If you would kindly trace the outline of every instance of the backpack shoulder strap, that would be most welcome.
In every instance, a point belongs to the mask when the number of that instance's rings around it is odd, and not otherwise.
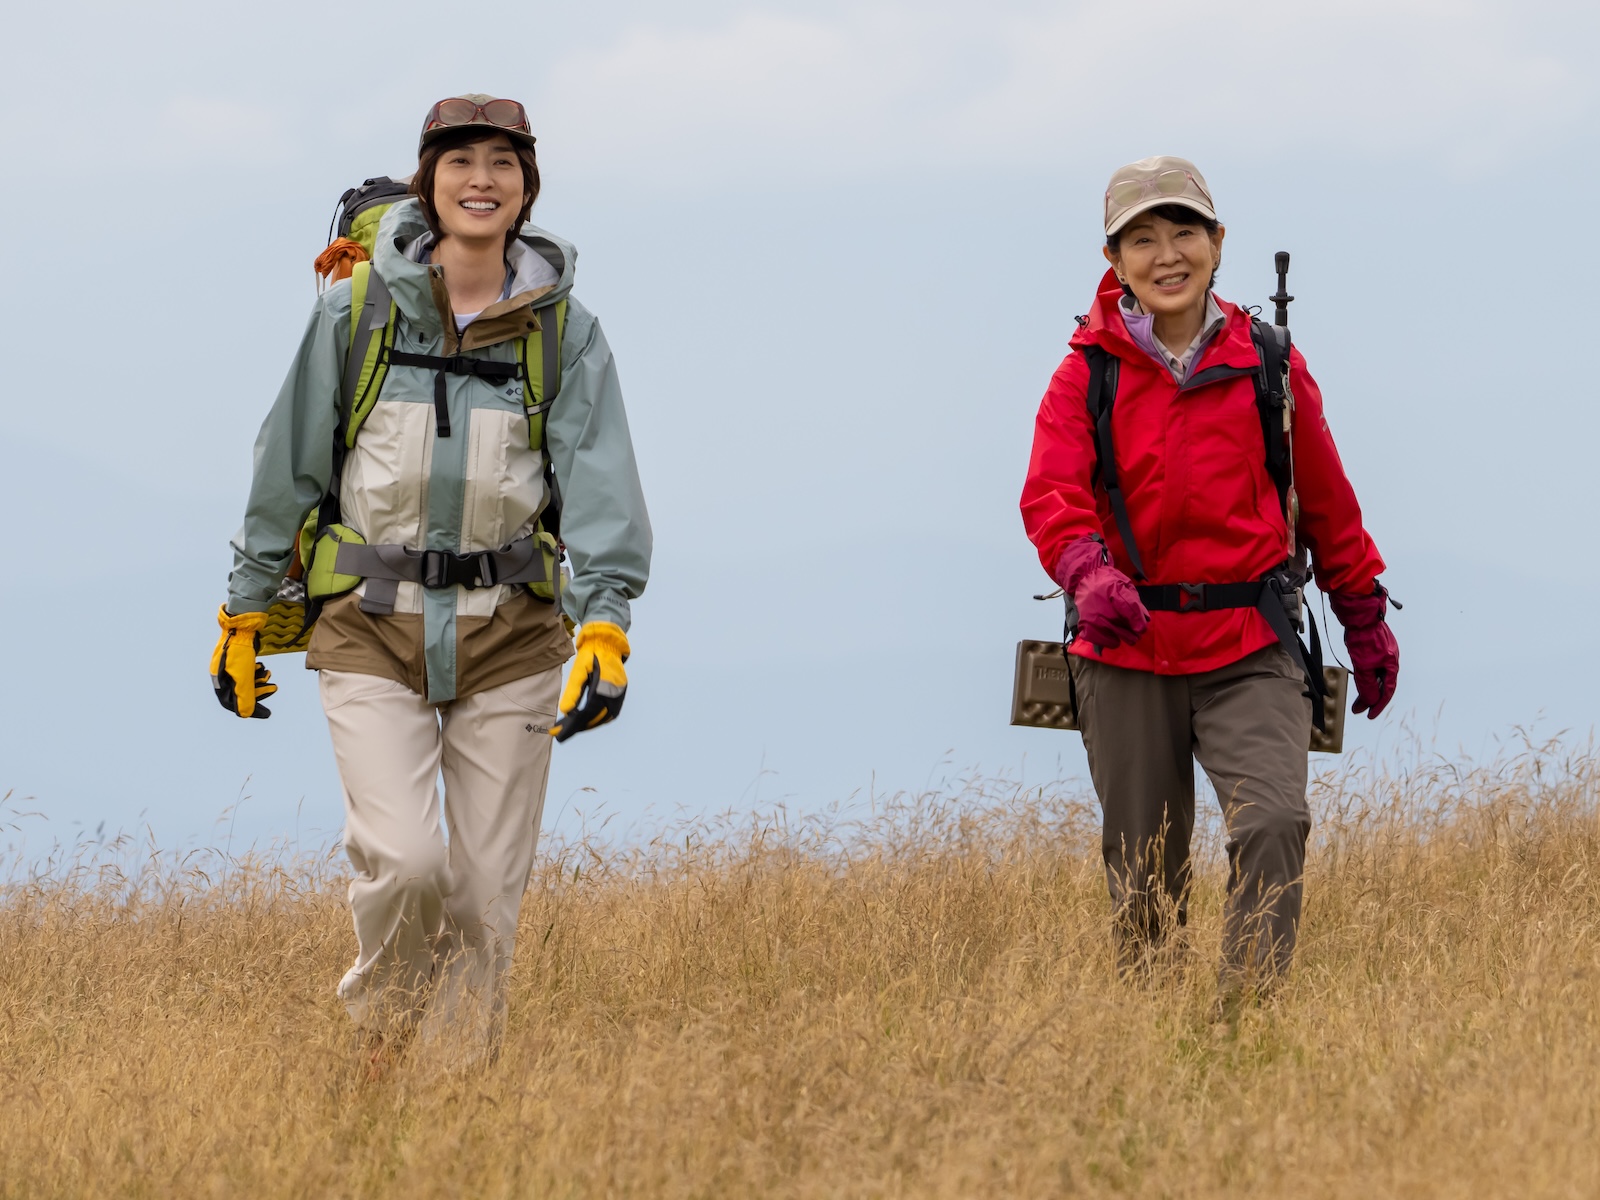
[[[560,387],[561,349],[567,314],[567,300],[536,310],[537,327],[526,337],[517,342],[517,353],[524,384],[524,403],[529,417],[529,447],[544,452],[546,434],[545,427],[546,415]]]
[[[335,428],[332,468],[328,488],[318,508],[318,530],[341,520],[340,494],[344,460],[366,415],[375,403],[388,365],[382,350],[392,344],[396,310],[388,288],[370,262],[356,263],[351,278],[350,342],[341,387],[339,417]]]
[[[1145,579],[1145,572],[1132,528],[1116,465],[1112,425],[1112,419],[1120,372],[1120,360],[1098,346],[1087,346],[1082,351],[1090,372],[1086,398],[1089,414],[1096,430],[1097,460],[1095,474],[1106,491],[1117,527],[1137,579]]]
[[[339,444],[347,449],[352,446],[360,426],[377,400],[389,364],[385,350],[392,349],[396,319],[396,308],[391,293],[381,277],[369,262],[356,264],[352,273],[351,337],[342,388]]]
[[[536,310],[537,328],[517,342],[517,352],[524,384],[524,402],[529,424],[529,447],[540,452],[544,459],[544,472],[548,499],[540,520],[541,527],[559,540],[561,499],[547,444],[547,415],[559,392],[561,381],[561,354],[569,303],[564,299]]]
[[[1254,378],[1257,404],[1262,427],[1267,469],[1276,487],[1286,519],[1292,519],[1291,500],[1293,473],[1290,438],[1292,426],[1292,402],[1288,382],[1291,341],[1288,329],[1252,318],[1252,339],[1257,349],[1259,368]]]

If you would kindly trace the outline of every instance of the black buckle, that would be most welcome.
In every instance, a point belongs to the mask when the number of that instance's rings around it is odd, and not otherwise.
[[[421,584],[427,589],[438,589],[458,585],[470,590],[494,586],[498,583],[498,568],[493,552],[486,551],[463,555],[441,550],[424,550],[422,554]]]
[[[1206,591],[1206,585],[1202,583],[1180,583],[1176,585],[1179,590],[1178,607],[1177,612],[1203,611],[1207,610]],[[1184,600],[1186,596],[1192,598],[1195,602],[1191,604]]]
[[[429,589],[438,589],[448,586],[448,553],[440,550],[424,550],[422,554],[422,585]]]

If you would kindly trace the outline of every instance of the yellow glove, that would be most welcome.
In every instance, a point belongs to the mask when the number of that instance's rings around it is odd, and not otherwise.
[[[631,651],[627,637],[619,626],[605,622],[590,622],[581,626],[576,641],[576,654],[560,704],[560,716],[550,733],[560,743],[578,733],[611,721],[620,713],[626,693],[627,680],[623,665]]]
[[[276,693],[277,688],[270,680],[270,671],[257,661],[261,632],[268,614],[256,612],[232,616],[222,606],[217,614],[222,633],[212,655],[210,667],[215,691],[222,706],[242,718],[268,718],[271,712],[258,702]]]

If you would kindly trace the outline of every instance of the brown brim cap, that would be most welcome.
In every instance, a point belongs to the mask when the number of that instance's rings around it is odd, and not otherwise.
[[[513,142],[532,147],[536,144],[525,109],[519,102],[479,93],[467,93],[439,101],[430,108],[419,140],[418,153],[439,138],[468,130],[490,133],[497,132],[507,135]]]
[[[1211,195],[1203,177],[1191,161],[1175,156],[1152,156],[1121,167],[1113,173],[1105,194],[1105,232],[1108,237],[1119,232],[1136,216],[1153,208],[1173,204],[1186,207],[1213,221],[1218,220]]]

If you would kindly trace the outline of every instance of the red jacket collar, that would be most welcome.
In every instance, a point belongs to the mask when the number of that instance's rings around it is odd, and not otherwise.
[[[1087,317],[1079,319],[1079,327],[1073,334],[1070,344],[1075,349],[1097,344],[1126,364],[1137,363],[1159,369],[1157,364],[1129,335],[1118,308],[1124,292],[1113,270],[1108,269],[1101,281]],[[1203,348],[1199,357],[1190,369],[1190,377],[1208,367],[1254,368],[1258,363],[1258,355],[1251,337],[1251,317],[1249,313],[1219,296],[1215,298],[1226,322],[1222,330]]]

